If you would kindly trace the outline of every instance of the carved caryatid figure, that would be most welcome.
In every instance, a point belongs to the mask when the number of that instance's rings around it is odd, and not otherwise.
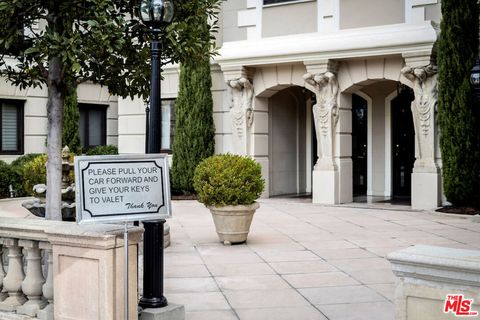
[[[228,80],[227,84],[230,90],[232,100],[231,101],[230,110],[232,121],[234,140],[242,144],[243,153],[246,152],[245,148],[246,142],[245,138],[247,129],[250,128],[253,123],[253,111],[252,104],[254,91],[252,83],[246,77],[241,77],[233,80]]]
[[[339,88],[335,73],[328,71],[324,73],[314,75],[307,73],[304,77],[308,89],[312,90],[316,95],[317,102],[313,107],[314,120],[318,147],[317,148],[317,153],[318,159],[314,169],[335,170],[335,164],[333,158],[334,135],[336,126],[338,120],[338,103],[337,101]]]
[[[404,76],[413,83],[415,98],[411,106],[416,134],[417,156],[415,167],[428,166],[435,166],[434,162],[435,154],[435,130],[436,120],[435,116],[437,109],[437,70],[435,66],[430,65],[423,67],[404,67],[401,71]]]

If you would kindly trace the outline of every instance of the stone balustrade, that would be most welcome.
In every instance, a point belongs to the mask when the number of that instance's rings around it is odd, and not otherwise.
[[[72,222],[49,221],[33,219],[0,218],[0,319],[28,319],[85,320],[89,319],[116,320],[124,318],[124,280],[123,225],[78,225]],[[129,319],[137,319],[137,245],[141,239],[143,228],[133,226],[129,231]]]
[[[480,314],[480,251],[420,245],[411,247],[390,253],[387,258],[391,263],[393,272],[397,277],[395,296],[395,320],[426,320],[457,319],[464,312],[471,312]]]

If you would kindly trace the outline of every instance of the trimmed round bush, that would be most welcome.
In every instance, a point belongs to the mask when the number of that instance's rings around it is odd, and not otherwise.
[[[195,171],[193,181],[195,190],[198,194],[198,200],[208,206],[213,206],[217,207],[229,205],[249,205],[255,202],[260,196],[264,189],[265,183],[261,175],[261,166],[254,160],[248,157],[229,154],[212,156],[200,162]]]
[[[97,146],[90,149],[86,152],[86,155],[118,155],[118,147],[114,145],[108,145],[104,146]]]

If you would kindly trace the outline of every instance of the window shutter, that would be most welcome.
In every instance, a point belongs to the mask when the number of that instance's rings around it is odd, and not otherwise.
[[[7,103],[3,103],[1,112],[2,116],[2,150],[5,151],[17,151],[18,147],[17,127],[18,119],[17,120],[18,115],[17,106]]]

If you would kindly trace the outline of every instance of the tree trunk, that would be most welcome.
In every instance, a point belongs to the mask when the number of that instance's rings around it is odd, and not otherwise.
[[[47,152],[48,156],[47,169],[47,184],[46,207],[45,218],[52,220],[62,220],[61,205],[61,181],[62,177],[61,166],[62,132],[63,120],[63,113],[65,93],[63,74],[62,73],[63,65],[61,61],[58,57],[54,57],[49,60],[48,82],[48,92],[47,113],[48,119],[47,132]]]

